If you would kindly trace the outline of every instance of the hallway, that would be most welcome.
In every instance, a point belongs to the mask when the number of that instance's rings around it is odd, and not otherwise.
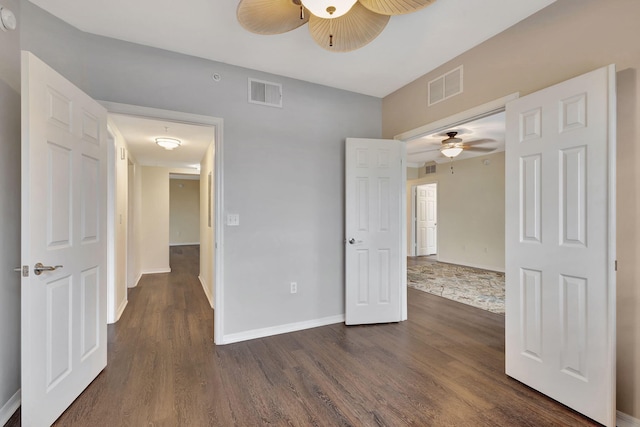
[[[109,365],[59,419],[55,426],[185,426],[334,425],[509,426],[596,425],[585,418],[504,375],[504,316],[498,315],[410,289],[409,321],[397,324],[350,327],[339,324],[218,347],[213,346],[213,315],[197,278],[198,246],[173,247],[171,254],[172,273],[144,276],[139,285],[129,291],[129,305],[118,323],[109,327]],[[15,417],[8,425],[17,425]]]

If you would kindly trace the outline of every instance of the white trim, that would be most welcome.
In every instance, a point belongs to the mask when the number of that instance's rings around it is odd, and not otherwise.
[[[169,267],[167,268],[163,268],[148,270],[143,270],[140,275],[153,274],[169,273],[171,272],[171,268]]]
[[[620,411],[617,411],[617,415],[616,424],[617,427],[640,427],[640,420]]]
[[[124,299],[117,311],[115,317],[113,321],[109,322],[108,323],[108,324],[112,324],[117,322],[120,318],[128,304],[128,299]]]
[[[608,329],[607,333],[609,337],[608,349],[609,357],[609,373],[610,381],[608,393],[611,399],[608,406],[613,411],[608,418],[613,421],[616,417],[615,411],[616,407],[617,377],[617,318],[616,297],[617,293],[616,270],[616,202],[617,139],[617,128],[616,69],[615,64],[607,66],[608,78],[608,132],[607,150],[608,162],[607,168],[608,172],[608,204],[607,208],[608,222],[607,250],[608,254],[607,265],[608,302],[607,306],[608,316]]]
[[[19,389],[7,402],[0,410],[0,426],[4,426],[21,405],[21,390]]]
[[[216,192],[215,197],[216,202],[214,215],[215,219],[216,240],[213,244],[215,249],[215,255],[213,261],[215,268],[214,297],[214,343],[221,344],[220,340],[224,340],[224,261],[224,228],[223,223],[224,201],[223,138],[223,119],[215,117],[125,104],[103,101],[99,101],[110,113],[123,114],[140,117],[149,117],[186,123],[213,126],[215,136],[214,143]]]
[[[475,107],[448,117],[438,120],[408,131],[395,136],[394,139],[408,141],[462,124],[500,112],[505,110],[506,103],[519,97],[519,93],[517,92],[506,96]]]
[[[212,296],[206,283],[206,282],[202,276],[198,275],[198,278],[201,284],[208,301],[212,309],[213,307],[214,309],[214,305]]]
[[[191,242],[187,243],[170,243],[170,246],[187,246],[200,245],[200,242]]]
[[[333,324],[342,323],[345,321],[345,314],[334,316],[288,324],[246,331],[227,335],[223,337],[222,342],[216,342],[216,344],[227,344],[271,336],[319,327]]]
[[[401,141],[400,153],[401,157],[401,169],[400,192],[400,220],[401,224],[400,231],[401,264],[400,269],[401,276],[400,280],[401,291],[400,306],[401,321],[405,321],[408,319],[407,276],[407,226],[406,222],[407,210],[407,199],[406,188],[407,178],[406,171],[407,145],[406,141]]]
[[[143,273],[139,273],[135,281],[134,281],[133,285],[129,286],[128,285],[128,289],[134,288],[137,287],[137,286],[141,279]]]
[[[424,166],[425,166],[425,162],[418,163],[408,162],[406,163],[406,167],[411,168],[420,168]]]

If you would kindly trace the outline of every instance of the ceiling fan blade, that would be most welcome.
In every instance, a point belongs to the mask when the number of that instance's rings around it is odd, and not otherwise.
[[[496,150],[498,148],[494,148],[476,147],[466,147],[465,145],[464,150],[464,151],[483,152],[492,152]]]
[[[309,21],[309,29],[312,37],[318,45],[330,51],[337,52],[346,52],[361,48],[373,40],[382,32],[390,18],[389,16],[377,14],[367,9],[359,3],[355,3],[351,10],[343,16],[332,19],[324,19],[311,15]],[[334,46],[329,46],[331,41]]]
[[[384,15],[400,15],[414,12],[427,6],[436,0],[358,0],[362,5],[373,12]]]
[[[489,143],[493,143],[497,142],[496,140],[488,138],[483,138],[485,139],[480,139],[469,141],[465,141],[464,144],[468,146],[478,145],[480,144]]]
[[[241,0],[237,9],[237,18],[239,23],[247,30],[256,34],[269,35],[285,33],[299,27],[309,21],[309,13],[305,13],[303,19],[301,19],[300,10],[300,5],[296,5],[292,0]]]

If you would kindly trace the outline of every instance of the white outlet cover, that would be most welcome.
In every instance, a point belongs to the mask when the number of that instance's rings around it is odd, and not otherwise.
[[[228,214],[227,217],[227,226],[238,226],[239,224],[239,214]]]

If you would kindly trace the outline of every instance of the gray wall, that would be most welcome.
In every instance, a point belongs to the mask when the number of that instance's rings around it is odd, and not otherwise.
[[[344,314],[343,239],[344,141],[346,137],[380,138],[381,134],[382,103],[380,99],[165,51],[83,33],[69,26],[30,3],[23,6],[24,22],[28,29],[23,36],[22,49],[30,50],[96,99],[220,117],[224,119],[224,202],[226,212],[240,214],[240,226],[225,228],[225,334],[235,333]],[[283,84],[283,108],[257,106],[247,103],[247,77],[252,77]],[[298,281],[298,293],[292,296],[288,290],[290,281]],[[223,76],[218,84],[210,78],[215,71]]]
[[[9,32],[0,32],[0,252],[0,424],[4,424],[5,419],[15,408],[6,405],[20,388],[20,275],[12,270],[20,265],[20,86],[20,71],[19,30]],[[1,5],[14,12],[18,20],[18,25],[21,26],[18,0],[3,0]]]

